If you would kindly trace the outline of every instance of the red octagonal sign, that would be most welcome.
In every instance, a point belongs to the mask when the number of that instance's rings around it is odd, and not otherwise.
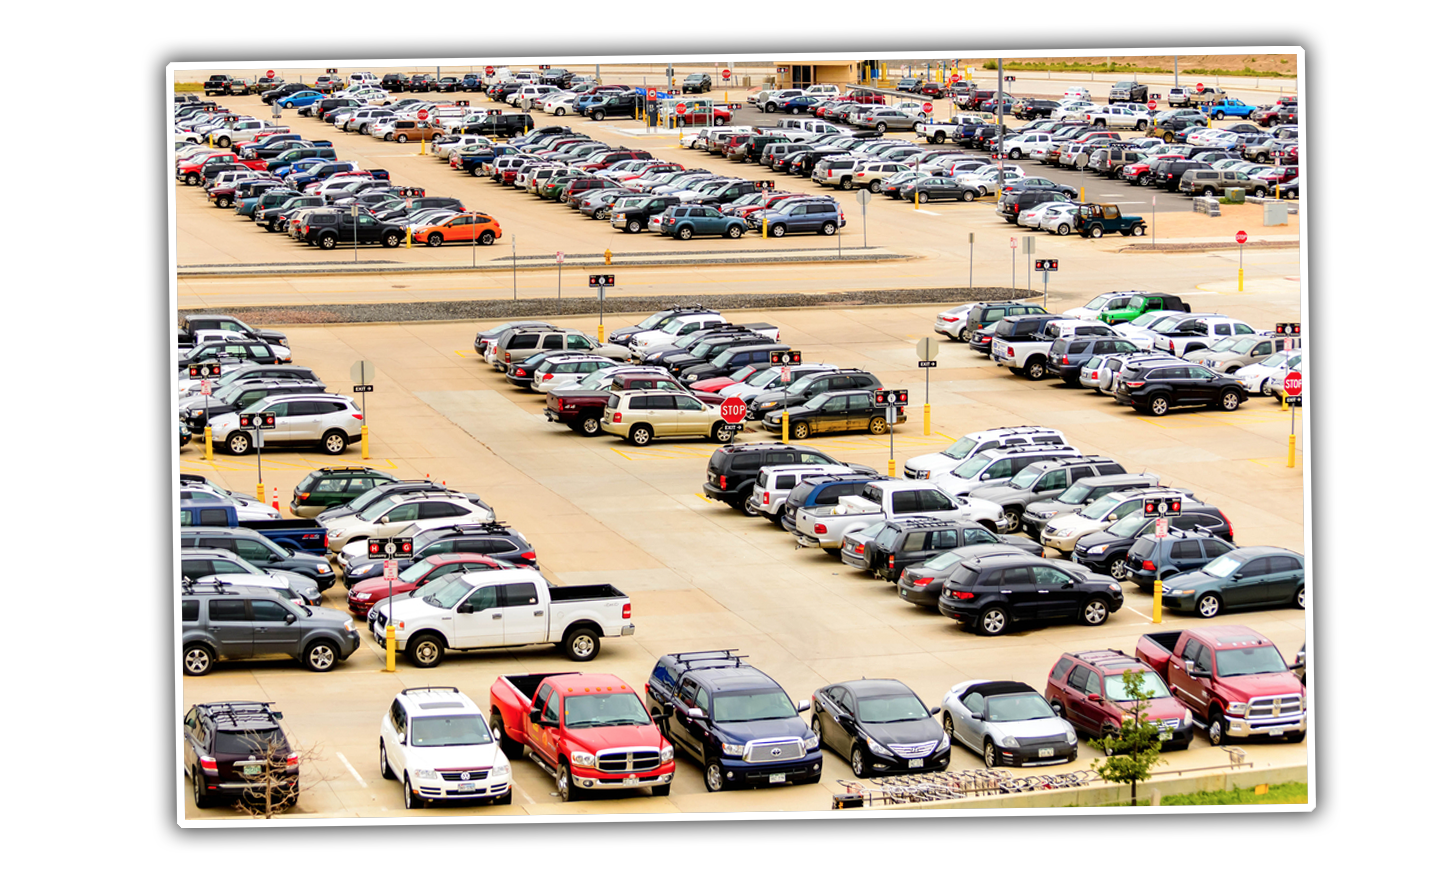
[[[923,111],[927,113],[933,111],[933,104],[929,102],[925,102],[922,106]]]
[[[1235,234],[1235,239],[1238,244],[1243,244],[1247,241],[1248,237],[1245,231],[1240,230]]]
[[[741,398],[729,397],[723,401],[720,411],[723,420],[730,424],[737,424],[742,422],[746,416],[747,408],[745,403]]]
[[[1303,374],[1299,371],[1290,371],[1286,376],[1284,380],[1284,390],[1287,395],[1291,397],[1297,397],[1302,393],[1303,385]]]
[[[269,78],[271,78],[275,76],[275,71],[273,70],[268,70],[265,75]]]
[[[427,120],[429,111],[422,109],[417,112],[417,118],[420,120]]]
[[[492,66],[488,66],[484,69],[487,76],[492,77],[495,75],[495,68]]]
[[[722,69],[722,77],[725,82],[731,79],[731,69]]]

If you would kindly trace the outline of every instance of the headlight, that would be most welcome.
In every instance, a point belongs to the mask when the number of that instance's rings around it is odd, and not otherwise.
[[[1108,547],[1108,545],[1100,545],[1089,548],[1087,552],[1088,555],[1099,555],[1104,553]],[[1047,528],[1047,531],[1052,530]]]
[[[320,591],[315,587],[309,587],[303,590],[303,594],[310,599],[316,599],[320,597]]]
[[[1188,596],[1194,594],[1194,590],[1190,589],[1179,589],[1168,592],[1174,596]]]
[[[948,748],[952,742],[949,734],[945,733],[935,749],[936,753]]]
[[[424,779],[435,780],[439,779],[439,775],[437,771],[430,769],[413,769],[413,776],[417,779]]]
[[[1017,739],[1012,736],[1007,736],[1000,741],[999,745],[1003,747],[1012,748],[1017,748],[1020,746]]]
[[[595,755],[584,752],[571,752],[571,759],[572,763],[586,767],[594,767],[596,762]]]
[[[359,574],[365,574],[372,573],[378,563],[367,563],[362,565],[361,565],[354,569],[354,573]]]
[[[316,565],[316,572],[322,574],[330,573],[331,569],[329,565],[324,563],[320,563]]]
[[[778,401],[768,401],[760,404],[760,409],[767,409],[775,407],[778,405]]]
[[[670,744],[661,749],[660,760],[663,763],[674,761],[674,749]]]
[[[1247,703],[1237,702],[1228,705],[1227,712],[1232,715],[1244,715],[1247,711]]]
[[[494,769],[494,776],[501,778],[508,778],[512,775],[510,763],[505,762]]]
[[[1068,744],[1077,744],[1077,737],[1074,729],[1068,729],[1066,732],[1066,739]]]
[[[1116,583],[1112,583],[1107,587],[1113,592],[1119,593],[1121,591],[1121,587]]]
[[[886,757],[892,756],[892,752],[880,744],[870,737],[867,742],[870,751],[878,755]]]
[[[742,756],[745,752],[745,745],[741,744],[731,744],[725,743],[722,745],[723,753],[730,756]]]
[[[1183,721],[1183,725],[1191,726],[1193,719],[1193,712],[1188,708],[1184,710]]]
[[[342,538],[344,533],[341,529],[330,529],[327,533],[328,540],[338,540]]]

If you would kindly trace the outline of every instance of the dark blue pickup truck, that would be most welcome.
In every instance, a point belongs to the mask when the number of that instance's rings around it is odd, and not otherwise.
[[[181,501],[180,506],[180,522],[182,527],[202,526],[250,529],[256,531],[273,542],[297,552],[323,555],[327,553],[326,528],[315,520],[295,519],[257,520],[238,521],[235,507],[226,504],[195,501]]]

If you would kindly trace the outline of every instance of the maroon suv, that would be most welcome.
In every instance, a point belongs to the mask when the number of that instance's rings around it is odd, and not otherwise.
[[[1163,749],[1184,749],[1190,745],[1193,731],[1192,713],[1181,702],[1174,698],[1157,672],[1150,666],[1118,650],[1099,650],[1064,654],[1049,674],[1045,695],[1056,714],[1069,721],[1079,730],[1100,738],[1118,732],[1123,719],[1134,703],[1125,691],[1123,676],[1126,670],[1141,673],[1144,689],[1152,694],[1142,717],[1159,724]]]

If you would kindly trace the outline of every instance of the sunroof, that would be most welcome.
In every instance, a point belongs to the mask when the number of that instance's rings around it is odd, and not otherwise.
[[[418,705],[421,709],[452,709],[459,708],[463,705],[457,702],[425,702]]]

